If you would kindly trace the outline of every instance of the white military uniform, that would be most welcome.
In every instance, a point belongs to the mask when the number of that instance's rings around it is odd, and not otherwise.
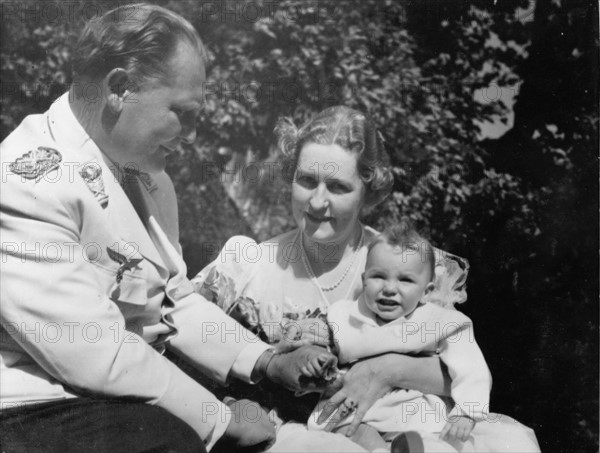
[[[50,401],[82,395],[135,398],[162,407],[191,425],[210,449],[224,432],[231,418],[225,405],[161,354],[166,344],[210,376],[223,383],[230,375],[248,381],[257,359],[268,347],[217,308],[197,294],[188,280],[178,241],[177,206],[172,182],[165,173],[136,181],[128,198],[119,182],[123,175],[102,153],[74,117],[66,93],[44,114],[29,116],[1,145],[2,189],[0,193],[0,216],[2,261],[1,284],[0,403],[5,410],[18,404]]]

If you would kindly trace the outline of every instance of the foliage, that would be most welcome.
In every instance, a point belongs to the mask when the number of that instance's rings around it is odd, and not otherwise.
[[[159,2],[192,20],[207,45],[211,59],[206,87],[207,103],[199,122],[197,144],[184,148],[169,166],[180,201],[181,239],[191,276],[207,263],[226,239],[234,234],[247,234],[261,240],[294,227],[289,208],[289,183],[283,176],[272,131],[279,117],[290,116],[299,124],[328,105],[345,104],[369,113],[384,135],[396,178],[392,197],[363,217],[365,222],[379,229],[405,215],[427,230],[436,245],[471,260],[468,312],[478,329],[478,337],[495,377],[494,407],[536,428],[543,450],[597,450],[598,301],[598,223],[597,198],[598,113],[597,109],[598,51],[597,4],[592,1],[461,1],[417,2],[384,0],[310,1],[225,0],[221,2],[182,0]],[[3,14],[1,63],[2,77],[2,138],[28,113],[45,110],[69,80],[69,44],[82,26],[86,2],[77,2],[72,20],[43,20],[43,14],[26,18]],[[482,139],[481,124],[492,121],[509,122],[513,108],[500,102],[478,100],[473,94],[490,85],[518,87],[513,128],[499,139]],[[34,9],[42,3],[28,0],[22,4]],[[3,7],[14,3],[1,0]]]

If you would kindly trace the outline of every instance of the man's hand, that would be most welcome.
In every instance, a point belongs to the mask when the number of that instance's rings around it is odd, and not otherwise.
[[[322,347],[306,345],[287,353],[274,355],[268,364],[266,372],[267,378],[271,381],[279,384],[291,390],[306,392],[314,391],[318,391],[327,383],[322,379],[314,379],[313,373],[321,376],[337,366],[337,358]]]
[[[315,318],[305,318],[289,322],[284,327],[284,339],[291,340],[306,340],[313,344],[325,347],[329,346],[330,339],[329,337],[330,333],[328,325],[323,319],[317,317]]]
[[[328,325],[321,318],[305,318],[299,320],[291,321],[284,325],[283,330],[283,337],[275,347],[276,353],[285,353],[299,348],[303,346],[312,344],[327,347],[330,342]]]
[[[451,441],[455,440],[463,442],[467,440],[475,425],[475,421],[467,416],[452,416],[443,429],[440,435],[440,439],[446,441]]]
[[[276,438],[275,425],[269,418],[267,413],[258,403],[244,399],[237,401],[231,398],[226,398],[226,403],[230,410],[231,416],[231,420],[224,434],[215,445],[215,451],[226,452],[237,449],[255,447],[257,450],[264,451],[274,444]]]

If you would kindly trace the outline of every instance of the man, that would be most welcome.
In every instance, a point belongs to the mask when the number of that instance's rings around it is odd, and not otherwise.
[[[319,352],[306,347],[287,354],[274,355],[267,346],[195,292],[187,279],[178,239],[177,207],[172,182],[164,172],[166,156],[182,142],[194,142],[196,117],[203,104],[202,90],[205,79],[205,52],[195,29],[181,17],[159,6],[131,5],[121,7],[87,24],[73,56],[75,79],[70,91],[57,100],[45,114],[29,116],[1,145],[2,184],[0,209],[2,264],[1,297],[1,362],[2,444],[4,450],[89,451],[201,451],[221,442],[241,446],[269,445],[274,439],[274,428],[261,408],[248,401],[233,402],[229,408],[161,354],[168,348],[219,382],[236,377],[253,383],[265,377],[292,388],[298,386],[300,357]]]

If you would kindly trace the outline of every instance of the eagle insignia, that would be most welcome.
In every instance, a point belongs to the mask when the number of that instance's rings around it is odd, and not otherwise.
[[[38,181],[46,174],[53,170],[58,168],[63,156],[56,149],[40,146],[37,149],[29,151],[9,165],[9,170],[15,174],[20,175],[26,179],[34,179]]]

